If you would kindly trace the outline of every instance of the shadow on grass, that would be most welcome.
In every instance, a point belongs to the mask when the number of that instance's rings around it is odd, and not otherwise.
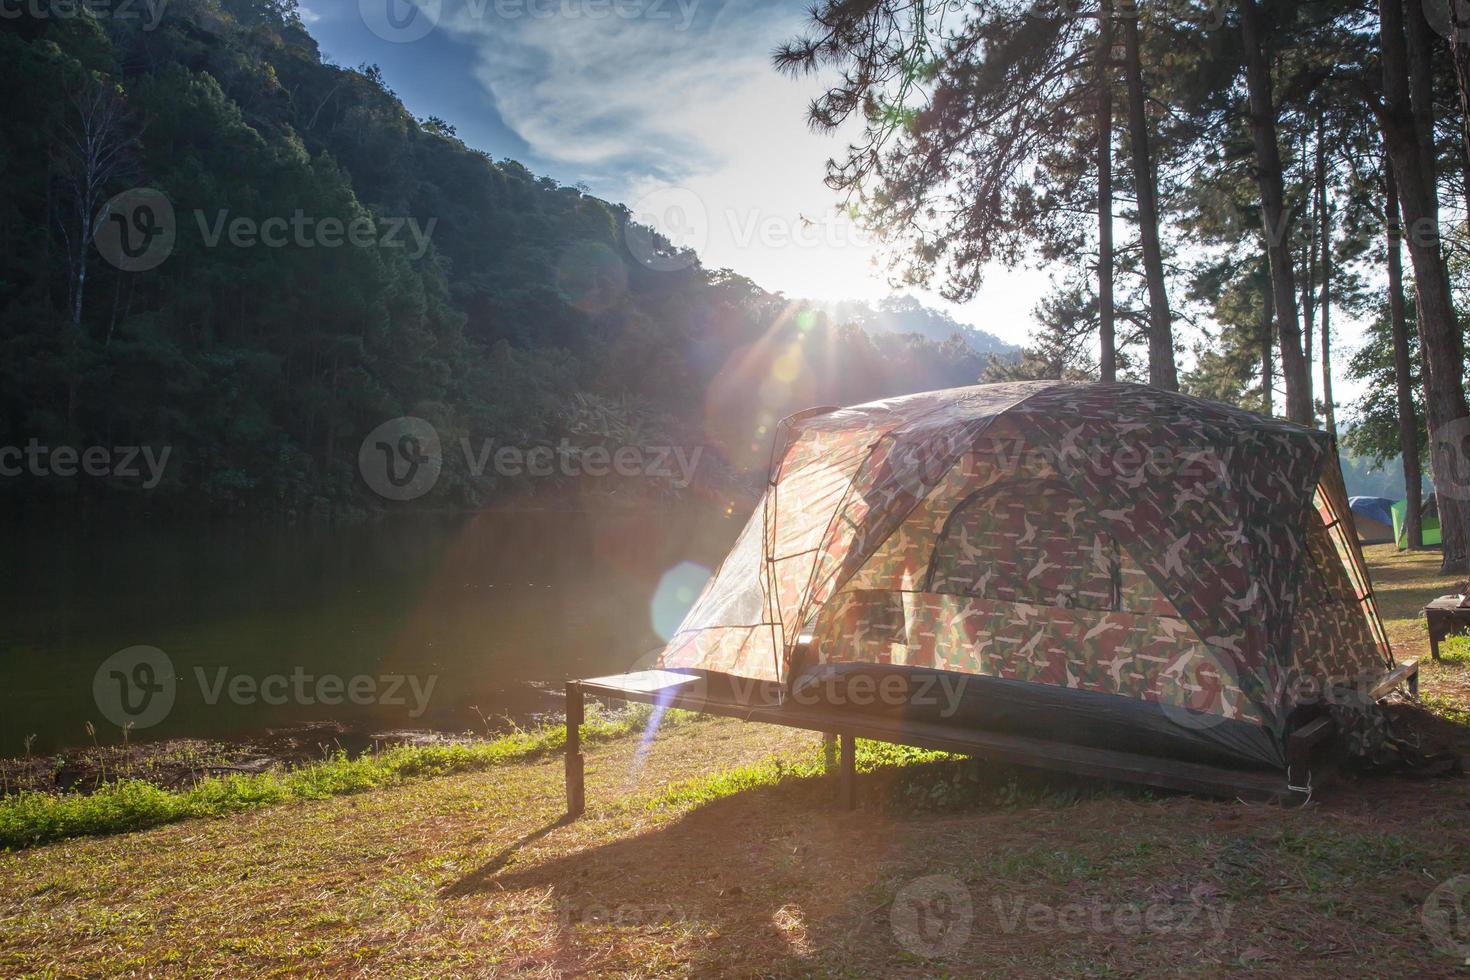
[[[1422,609],[1430,601],[1439,596],[1453,592],[1456,586],[1465,580],[1463,574],[1442,574],[1439,570],[1439,552],[1423,551],[1412,553],[1388,553],[1369,557],[1369,572],[1379,613],[1385,620],[1408,619],[1422,619]]]
[[[514,856],[525,846],[545,837],[556,829],[570,825],[576,819],[568,814],[563,816],[523,836],[505,847],[483,866],[472,873],[441,889],[441,897],[454,897],[470,894],[481,889],[482,885],[513,860]]]
[[[560,968],[604,972],[648,966],[662,944],[695,951],[695,969],[724,967],[697,937],[718,936],[722,958],[733,948],[778,972],[802,972],[812,966],[808,951],[852,948],[855,930],[861,946],[893,944],[886,908],[892,896],[881,879],[884,860],[912,851],[929,854],[922,860],[965,861],[970,855],[925,852],[933,814],[964,811],[985,814],[1043,807],[1060,809],[1087,797],[1147,794],[1095,781],[949,758],[901,764],[873,764],[888,747],[859,754],[869,767],[858,775],[859,809],[840,808],[835,774],[790,771],[763,785],[718,782],[719,791],[688,787],[628,804],[634,811],[689,805],[682,814],[660,828],[522,867],[515,864],[515,852],[567,822],[558,820],[526,836],[441,891],[444,900],[511,892],[550,892],[555,916],[554,958]],[[595,809],[582,819],[598,820]]]
[[[549,825],[519,841],[481,867],[443,889],[444,898],[549,890],[554,908],[554,937],[543,947],[540,959],[553,959],[560,970],[598,973],[643,970],[662,959],[660,946],[687,958],[691,950],[696,964],[712,970],[716,965],[714,945],[694,937],[719,936],[718,945],[728,957],[730,949],[770,963],[789,962],[794,949],[781,922],[782,912],[808,920],[817,909],[811,907],[810,886],[825,877],[824,870],[811,875],[804,886],[800,881],[800,870],[813,855],[795,855],[806,845],[830,846],[833,840],[852,841],[851,826],[838,833],[829,832],[834,821],[856,824],[857,817],[837,813],[821,789],[828,781],[820,777],[796,778],[774,785],[740,791],[695,807],[658,829],[557,857],[527,868],[506,865],[513,860],[515,850],[548,833],[558,824]],[[811,839],[812,827],[829,828],[826,845]],[[838,855],[815,858],[820,865],[829,865]],[[793,827],[790,820],[793,813],[807,816]]]

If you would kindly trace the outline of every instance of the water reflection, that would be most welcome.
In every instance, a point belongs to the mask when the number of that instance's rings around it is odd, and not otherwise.
[[[93,720],[102,741],[121,738],[94,701],[93,679],[104,660],[121,649],[144,644],[165,652],[176,670],[176,701],[164,720],[133,738],[251,736],[273,727],[320,721],[338,721],[357,729],[414,727],[454,731],[481,728],[480,715],[525,718],[556,703],[536,683],[623,669],[656,645],[673,611],[659,585],[672,570],[679,581],[674,602],[684,601],[690,564],[713,568],[733,539],[740,522],[713,507],[689,503],[673,509],[620,514],[493,512],[459,519],[395,519],[369,526],[332,529],[146,526],[100,531],[27,529],[6,531],[15,548],[0,577],[0,754],[18,754],[33,733],[36,752],[86,742],[85,723]],[[434,677],[423,715],[413,718],[418,697]],[[403,676],[390,699],[386,687]]]

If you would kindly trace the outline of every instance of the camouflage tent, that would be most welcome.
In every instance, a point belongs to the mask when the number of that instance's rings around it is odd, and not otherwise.
[[[1039,706],[1030,727],[1069,727],[1059,720],[1093,713],[1157,731],[1177,730],[1244,763],[1281,766],[1286,730],[1330,688],[1380,678],[1393,661],[1351,528],[1337,459],[1325,434],[1227,406],[1136,385],[1032,382],[951,389],[792,416],[779,426],[767,492],[730,552],[660,656],[659,664],[775,681],[789,691],[804,672],[846,664],[951,672],[973,679],[991,696]]]

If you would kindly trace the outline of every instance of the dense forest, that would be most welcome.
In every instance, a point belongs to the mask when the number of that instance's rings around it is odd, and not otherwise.
[[[693,488],[639,479],[624,494],[731,496],[763,466],[771,425],[790,410],[972,382],[1003,344],[909,301],[828,310],[768,292],[732,270],[705,268],[695,255],[675,255],[655,231],[630,224],[629,210],[467,147],[443,119],[414,119],[373,67],[326,64],[291,3],[280,0],[176,0],[154,24],[127,5],[42,3],[38,15],[0,20],[0,79],[10,94],[0,147],[0,446],[144,447],[171,454],[157,480],[116,472],[101,480],[37,480],[32,465],[0,485],[13,501],[137,507],[154,512],[244,512],[295,517],[362,514],[388,506],[358,476],[362,438],[385,420],[411,415],[431,422],[445,446],[670,446],[705,448]],[[444,452],[444,471],[423,504],[451,508],[478,507],[505,496],[555,492],[557,483],[475,471],[463,454]]]

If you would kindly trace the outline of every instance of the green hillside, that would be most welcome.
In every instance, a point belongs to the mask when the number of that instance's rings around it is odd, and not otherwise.
[[[763,464],[772,422],[797,408],[975,381],[984,359],[969,342],[874,331],[813,313],[729,270],[712,270],[629,220],[629,210],[465,146],[447,122],[413,118],[373,67],[327,65],[290,4],[265,0],[175,0],[157,24],[72,3],[71,14],[0,20],[0,72],[11,106],[0,141],[0,445],[170,446],[169,466],[145,496],[139,479],[7,480],[2,491],[29,500],[63,496],[176,511],[362,514],[383,506],[358,476],[357,455],[364,436],[386,420],[409,414],[431,421],[445,445],[650,444],[706,447],[705,490],[717,496]],[[464,454],[445,452],[443,475],[423,502],[443,507],[475,507],[508,494],[556,492],[556,480],[529,483],[467,467]],[[141,213],[133,196],[106,210],[106,201],[135,187],[159,192]],[[645,479],[635,494],[699,492]],[[107,234],[139,253],[133,260],[108,253]],[[172,210],[171,239],[158,232],[164,208]]]

